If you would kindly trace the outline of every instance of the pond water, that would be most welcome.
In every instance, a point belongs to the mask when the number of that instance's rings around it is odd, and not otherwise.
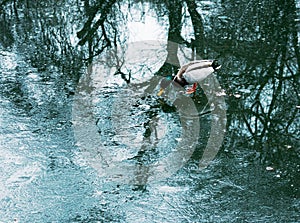
[[[34,4],[22,1],[5,1],[0,4],[0,72],[0,222],[217,222],[300,222],[300,217],[300,180],[299,107],[300,43],[299,5],[297,1],[192,1],[133,1],[86,1],[66,0],[59,3],[44,1]],[[161,81],[165,76],[175,74],[181,65],[191,60],[217,58],[222,65],[221,69],[199,84],[196,93],[190,95],[183,93],[187,90],[171,84],[162,96],[157,96]]]

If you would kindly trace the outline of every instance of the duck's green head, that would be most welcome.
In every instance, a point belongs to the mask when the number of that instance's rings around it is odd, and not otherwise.
[[[163,78],[160,83],[160,90],[157,95],[157,96],[161,96],[166,88],[170,85],[173,80],[174,77],[172,76],[168,76],[164,78]]]

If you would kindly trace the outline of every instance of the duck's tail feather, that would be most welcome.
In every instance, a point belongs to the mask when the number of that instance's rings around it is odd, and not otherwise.
[[[213,60],[212,65],[211,65],[215,71],[216,71],[221,68],[221,66],[218,62],[218,60]]]

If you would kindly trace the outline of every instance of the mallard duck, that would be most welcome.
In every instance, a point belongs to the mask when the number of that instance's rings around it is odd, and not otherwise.
[[[174,77],[168,77],[162,80],[160,84],[160,90],[158,94],[156,95],[160,96],[162,95],[164,91],[171,83],[178,84],[182,87],[193,84],[194,85],[185,92],[188,94],[190,94],[196,91],[197,87],[197,83],[205,79],[206,78],[215,71],[219,70],[221,66],[222,65],[219,65],[217,60],[197,60],[188,63],[182,66]]]

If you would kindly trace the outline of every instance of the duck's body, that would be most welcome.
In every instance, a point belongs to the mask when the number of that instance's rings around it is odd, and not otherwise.
[[[215,71],[217,70],[222,66],[218,65],[216,60],[197,60],[188,63],[182,66],[175,77],[174,81],[181,82],[182,82],[182,80],[188,84],[192,84],[203,81],[206,78]]]
[[[184,87],[184,86],[193,84],[193,87],[186,92],[189,94],[195,92],[197,85],[197,83],[202,81],[208,77],[211,74],[219,69],[220,69],[221,65],[218,64],[217,60],[197,60],[188,63],[182,66],[176,75],[173,79],[173,81],[169,81],[169,84],[165,81],[161,83],[161,89],[157,96],[159,96],[163,93],[164,89],[172,82],[178,83],[180,86]]]

